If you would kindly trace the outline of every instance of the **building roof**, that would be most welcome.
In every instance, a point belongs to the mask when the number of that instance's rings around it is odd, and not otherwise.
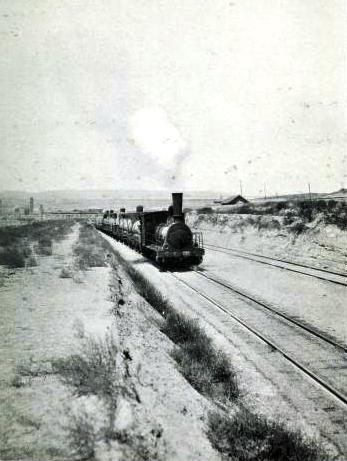
[[[248,199],[247,201],[245,198],[238,194],[239,195],[234,195],[227,198],[222,201],[221,204],[224,205],[235,204],[240,201],[244,203],[248,203]]]

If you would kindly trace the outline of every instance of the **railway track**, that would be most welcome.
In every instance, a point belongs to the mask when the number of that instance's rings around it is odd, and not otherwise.
[[[340,285],[347,286],[347,275],[340,272],[332,271],[291,261],[258,254],[241,250],[214,245],[205,243],[204,245],[208,250],[222,253],[235,257],[257,262],[263,264],[293,272]]]
[[[347,373],[346,346],[338,343],[330,337],[308,325],[284,314],[255,296],[210,275],[197,271],[190,273],[172,273],[173,277],[223,313],[230,317],[250,333],[279,353],[293,366],[313,382],[346,408],[347,404],[347,392],[345,388],[347,379]],[[235,294],[244,301],[243,306],[235,302]],[[201,278],[205,279],[202,285]]]

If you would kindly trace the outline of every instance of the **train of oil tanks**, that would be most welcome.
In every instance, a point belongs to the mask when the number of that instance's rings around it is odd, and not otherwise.
[[[97,219],[95,223],[96,228],[141,253],[145,256],[155,261],[158,265],[165,267],[179,265],[197,265],[201,263],[204,254],[202,233],[198,232],[192,232],[190,228],[185,224],[185,217],[182,209],[183,197],[183,193],[172,193],[172,203],[167,210],[155,211],[144,211],[142,206],[138,206],[135,212],[127,212],[123,207],[118,214],[112,210],[106,211],[103,216]]]

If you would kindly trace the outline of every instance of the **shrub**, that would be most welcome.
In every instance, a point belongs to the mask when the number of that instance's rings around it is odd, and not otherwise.
[[[25,267],[25,263],[26,253],[23,248],[24,247],[18,246],[10,246],[3,249],[0,248],[0,264],[7,266],[10,268],[18,268]]]
[[[196,321],[190,319],[180,314],[172,309],[166,314],[165,321],[161,329],[161,331],[169,337],[174,343],[178,344],[182,344],[193,340],[193,338],[197,338],[204,334],[203,330],[199,326]]]
[[[278,213],[283,210],[287,208],[288,207],[288,203],[287,202],[281,201],[282,202],[278,202],[274,204],[274,208],[277,213]]]
[[[75,455],[81,460],[90,460],[95,458],[96,435],[94,427],[90,420],[88,413],[84,410],[80,410],[80,412],[76,415],[71,415],[69,424],[66,428],[68,432],[69,444]]]
[[[118,387],[117,382],[118,369],[116,360],[117,348],[116,342],[112,336],[108,335],[104,340],[98,340],[91,338],[86,338],[83,347],[79,353],[65,358],[52,360],[52,366],[53,372],[59,374],[63,382],[74,387],[74,391],[78,396],[95,394],[105,398],[113,398]]]
[[[178,347],[174,349],[172,356],[178,364],[183,375],[194,388],[204,395],[220,400],[233,400],[239,397],[239,391],[236,377],[229,360],[225,354],[214,347],[212,341],[198,324],[196,320],[190,319],[171,308],[167,313],[161,331],[169,337]]]
[[[53,244],[51,239],[50,238],[46,236],[47,237],[40,237],[38,241],[37,245],[35,245],[35,249],[37,253],[43,256],[48,256],[52,255],[53,251]]]
[[[299,221],[297,221],[288,227],[288,230],[293,233],[297,235],[299,235],[308,229],[308,228],[303,222]]]
[[[280,223],[275,219],[260,219],[258,223],[258,230],[279,230],[281,227]]]
[[[103,267],[106,265],[105,260],[105,250],[109,250],[109,245],[96,233],[95,229],[90,226],[82,225],[80,229],[78,242],[75,245],[73,251],[76,258],[77,267],[81,270],[86,270],[92,267]]]
[[[240,396],[235,374],[226,355],[213,346],[212,341],[198,324],[196,320],[192,320],[176,311],[172,306],[146,278],[116,253],[119,260],[132,280],[137,291],[153,308],[163,315],[164,319],[161,330],[165,334],[179,347],[175,348],[172,355],[178,364],[182,373],[192,386],[202,393],[213,398],[231,400]]]
[[[295,215],[293,211],[287,211],[283,219],[283,224],[287,226],[287,225],[291,225],[295,220]]]
[[[218,400],[233,400],[239,397],[239,391],[236,376],[226,355],[222,352],[215,349],[210,338],[206,334],[195,322],[186,319],[183,321],[179,321],[177,325],[183,325],[183,332],[176,331],[174,337],[177,341],[178,347],[173,352],[173,357],[178,364],[183,375],[194,388],[204,395],[211,397]],[[165,331],[170,331],[169,325]],[[192,334],[189,338],[189,330]]]
[[[202,207],[197,209],[197,214],[210,214],[214,213],[214,210],[210,207]]]
[[[43,222],[35,222],[31,224],[27,224],[22,226],[8,226],[0,229],[0,263],[12,268],[21,267],[25,267],[26,261],[30,266],[37,265],[32,253],[30,245],[34,244],[37,252],[42,255],[52,255],[52,239],[63,238],[70,229],[73,223],[69,222],[59,222],[45,221]]]
[[[62,278],[72,278],[73,273],[71,268],[69,267],[63,267],[61,270],[59,277]]]
[[[255,414],[242,407],[233,417],[228,416],[219,412],[210,412],[208,422],[208,435],[213,447],[219,451],[227,459],[234,459],[240,461],[327,461],[329,459],[320,446],[314,440],[308,440],[299,432],[295,432],[288,429],[281,423],[275,422],[271,422],[262,417]]]
[[[156,288],[139,272],[132,267],[132,266],[122,259],[120,259],[126,271],[132,280],[134,284],[136,291],[157,311],[161,314],[165,316],[172,309],[168,302]]]

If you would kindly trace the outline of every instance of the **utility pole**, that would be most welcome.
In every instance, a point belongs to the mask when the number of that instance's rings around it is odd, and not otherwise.
[[[309,198],[309,199],[312,204],[312,199],[311,190],[310,183],[308,183]]]
[[[310,183],[308,183],[309,199],[310,206],[309,207],[310,212],[309,213],[309,219],[311,222],[313,209],[312,199]]]
[[[240,185],[240,194],[242,197],[242,191],[243,193],[242,188],[242,181],[241,180],[239,181]]]
[[[264,183],[264,199],[268,198],[266,196],[266,183]]]

